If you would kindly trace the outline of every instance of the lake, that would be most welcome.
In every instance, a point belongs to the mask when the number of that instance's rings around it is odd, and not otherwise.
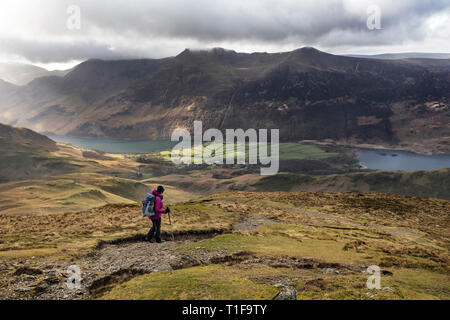
[[[360,164],[365,167],[372,170],[382,170],[405,171],[410,171],[431,170],[443,168],[450,168],[450,155],[422,155],[406,151],[402,151],[381,149],[359,149],[357,154]]]
[[[77,138],[47,134],[49,138],[55,141],[69,143],[75,146],[87,149],[93,149],[110,153],[147,153],[171,149],[178,142],[173,142],[169,140],[124,140],[105,138]]]
[[[357,156],[360,164],[366,168],[372,170],[391,170],[398,171],[400,170],[409,171],[430,170],[444,168],[450,168],[450,155],[423,155],[405,151],[401,151],[382,149],[358,149]],[[165,150],[169,150],[178,143],[167,140],[123,140],[107,138],[75,138],[48,134],[47,136],[55,141],[69,143],[73,145],[87,149],[93,149],[111,153],[147,153]]]

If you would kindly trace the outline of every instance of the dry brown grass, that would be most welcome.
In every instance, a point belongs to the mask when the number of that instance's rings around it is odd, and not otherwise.
[[[394,274],[383,278],[384,286],[392,287],[392,291],[378,293],[379,299],[429,299],[449,297],[448,285],[442,282],[449,274],[449,201],[373,194],[325,193],[295,192],[291,193],[223,192],[172,205],[173,226],[169,227],[167,217],[163,217],[163,231],[186,232],[225,230],[230,232],[198,242],[177,243],[176,250],[182,254],[197,254],[207,252],[213,257],[218,253],[230,255],[248,251],[253,257],[267,261],[290,261],[306,259],[318,265],[312,269],[296,269],[273,265],[263,268],[232,264],[229,269],[217,268],[218,273],[229,270],[237,276],[234,290],[245,292],[246,279],[262,283],[271,283],[282,278],[298,287],[300,299],[352,299],[367,298],[364,285],[367,275],[360,273],[369,265],[376,264]],[[21,215],[0,215],[0,258],[5,259],[21,259],[33,256],[46,256],[39,259],[54,259],[80,258],[95,248],[100,241],[129,238],[146,232],[150,224],[147,218],[142,217],[139,204],[111,204],[79,212],[25,216]],[[183,276],[183,272],[175,271],[166,278],[183,296],[189,291],[189,284]],[[137,292],[135,297],[179,298],[155,288]],[[322,272],[328,266],[339,269],[342,274],[330,274]],[[138,287],[156,276],[136,277]],[[193,268],[190,272],[203,281],[202,269]],[[218,286],[217,296],[224,297],[228,294]],[[127,288],[128,283],[111,292]],[[262,223],[252,224],[258,218]],[[248,228],[242,228],[243,224],[248,224]]]

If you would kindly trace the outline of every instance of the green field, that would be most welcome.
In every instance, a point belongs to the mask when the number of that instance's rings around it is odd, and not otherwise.
[[[283,160],[299,159],[320,160],[336,156],[340,154],[337,152],[328,152],[320,147],[316,145],[309,144],[291,143],[280,143],[280,159]]]

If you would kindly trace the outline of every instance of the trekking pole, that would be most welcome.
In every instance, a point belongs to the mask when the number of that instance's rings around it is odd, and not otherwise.
[[[173,227],[172,224],[171,219],[170,212],[168,212],[169,223],[171,227],[172,242],[173,241],[174,241]]]

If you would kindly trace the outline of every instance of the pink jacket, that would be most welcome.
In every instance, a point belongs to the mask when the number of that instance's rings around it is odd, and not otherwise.
[[[157,189],[153,189],[152,192],[153,196],[154,194],[156,198],[155,201],[155,210],[156,214],[150,217],[149,218],[149,219],[154,220],[156,220],[160,218],[163,213],[166,213],[166,210],[164,209],[163,208],[164,205],[161,199],[161,195],[155,190]]]

